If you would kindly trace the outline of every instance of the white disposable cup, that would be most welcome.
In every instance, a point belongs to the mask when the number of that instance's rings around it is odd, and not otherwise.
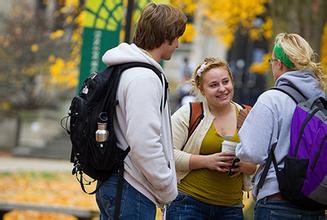
[[[235,142],[224,140],[222,143],[222,152],[235,152],[235,149],[238,143],[239,142]]]

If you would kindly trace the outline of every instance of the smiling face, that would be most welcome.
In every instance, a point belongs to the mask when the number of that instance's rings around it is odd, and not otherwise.
[[[210,106],[219,108],[225,106],[229,105],[233,97],[234,93],[234,89],[231,77],[230,76],[228,71],[223,67],[219,67],[211,69],[210,70],[204,73],[202,81],[199,88],[202,94],[206,99],[209,105]]]

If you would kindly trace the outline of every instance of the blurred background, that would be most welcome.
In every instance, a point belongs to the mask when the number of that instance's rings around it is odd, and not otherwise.
[[[151,0],[0,0],[0,166],[5,168],[8,158],[28,158],[51,159],[68,162],[70,154],[70,143],[67,135],[60,125],[60,119],[67,115],[71,99],[78,92],[82,82],[90,73],[104,69],[101,58],[106,50],[116,46],[121,42],[130,42],[141,10]],[[252,106],[259,95],[273,84],[268,60],[271,56],[272,40],[277,33],[284,32],[300,33],[311,45],[325,70],[327,66],[327,1],[323,0],[163,0],[156,3],[170,3],[180,8],[187,14],[188,20],[186,31],[180,41],[180,45],[170,61],[162,63],[170,83],[173,111],[193,98],[189,94],[190,85],[187,81],[197,65],[203,62],[204,57],[213,56],[227,60],[234,74],[235,88],[235,101]],[[28,186],[30,179],[44,180],[41,174],[50,170],[31,170],[17,177],[11,174],[20,172],[18,168],[10,171],[2,170],[0,177],[0,194],[18,192],[17,187],[10,191],[6,185],[12,185],[6,178],[23,178]],[[17,214],[5,218],[10,219],[42,219],[39,214],[32,217],[21,217]],[[35,202],[36,198],[30,197],[17,199],[25,202]],[[10,196],[4,196],[0,200],[13,200]],[[55,180],[46,183],[59,185]],[[28,161],[21,166],[28,168]],[[39,178],[32,178],[36,171]],[[68,205],[67,204],[59,199],[59,204]],[[94,204],[93,197],[90,203]]]

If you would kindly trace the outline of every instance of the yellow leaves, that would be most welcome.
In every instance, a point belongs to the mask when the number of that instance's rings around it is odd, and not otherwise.
[[[85,18],[83,17],[85,17],[85,13],[80,13],[75,19],[76,24],[80,27],[82,27],[83,22]]]
[[[88,208],[86,209],[98,210],[94,197],[83,193],[75,177],[67,173],[21,173],[6,174],[0,174],[0,200],[32,203],[41,204],[45,204],[69,207]],[[27,211],[15,211],[5,215],[4,220],[34,219],[37,220],[71,220],[76,219],[71,216],[58,213],[46,213]]]
[[[80,2],[80,0],[65,0],[65,3],[68,7],[72,7],[77,8],[79,6]]]
[[[35,44],[32,44],[30,50],[34,53],[36,53],[39,49],[39,45]]]
[[[55,39],[61,38],[64,34],[64,30],[58,30],[56,31],[51,33],[50,35],[50,39],[54,40]]]
[[[265,54],[263,57],[262,62],[260,63],[253,63],[250,67],[249,69],[251,73],[261,74],[265,74],[269,69],[269,60],[271,56],[271,54]]]
[[[250,0],[246,1],[242,0],[218,0],[214,1],[208,0],[202,0],[204,9],[203,14],[206,18],[206,22],[207,30],[214,30],[210,33],[220,34],[216,37],[222,38],[227,45],[225,46],[230,46],[232,35],[234,35],[236,29],[241,25],[246,29],[251,30],[256,28],[255,20],[258,16],[263,14],[266,10],[265,5],[269,0]],[[250,31],[250,35],[256,39],[258,39],[261,35],[261,26],[258,30]],[[271,23],[267,23],[266,27],[268,28]],[[269,36],[270,32],[267,31],[266,35]]]
[[[79,73],[78,70],[78,66],[74,60],[68,60],[66,61],[60,58],[56,58],[54,63],[50,66],[50,84],[57,85],[68,88],[72,88],[76,86],[78,83],[78,77]]]
[[[57,58],[53,55],[50,55],[48,58],[48,60],[49,62],[54,63],[56,59]]]
[[[260,37],[260,30],[256,29],[251,29],[249,32],[249,34],[250,38],[254,40],[258,40]]]
[[[11,103],[7,101],[2,101],[4,102],[0,102],[0,111],[9,111],[11,108]]]
[[[197,0],[170,0],[171,4],[183,10],[185,13],[190,14],[194,14],[195,11],[198,7],[198,2],[195,1]]]
[[[183,42],[189,43],[192,42],[193,39],[196,34],[196,31],[193,25],[189,23],[186,24],[186,29],[184,33],[180,38],[180,41]]]
[[[66,23],[69,24],[73,23],[74,19],[73,20],[73,16],[70,15],[66,17],[65,20]]]
[[[263,36],[264,34],[265,39],[271,39],[273,34],[273,29],[272,31],[273,26],[273,22],[271,17],[267,17],[265,22],[264,23],[262,27],[263,31]]]

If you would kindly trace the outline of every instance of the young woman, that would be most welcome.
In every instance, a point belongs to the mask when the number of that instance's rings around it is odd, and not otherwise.
[[[213,58],[206,58],[203,63],[198,66],[192,78],[194,87],[201,97],[204,111],[204,117],[198,125],[190,137],[188,139],[188,132],[190,113],[190,105],[186,104],[176,111],[172,117],[172,123],[174,147],[174,155],[175,159],[179,193],[177,199],[172,202],[167,211],[167,219],[176,219],[243,219],[242,206],[243,192],[242,194],[243,178],[241,173],[250,174],[255,171],[255,165],[241,161],[237,163],[235,168],[232,169],[233,175],[228,177],[228,172],[231,167],[235,154],[234,152],[221,152],[223,140],[227,140],[235,142],[239,142],[239,138],[237,132],[237,117],[241,106],[233,102],[234,89],[232,75],[228,65],[223,61]]]
[[[299,208],[293,205],[284,198],[280,193],[275,171],[274,166],[271,165],[262,188],[258,191],[258,184],[267,160],[272,144],[277,143],[274,153],[277,162],[281,161],[287,154],[290,147],[290,128],[292,117],[296,104],[289,96],[280,91],[274,90],[268,90],[259,97],[256,103],[247,117],[239,133],[241,141],[236,150],[236,155],[242,159],[257,164],[261,164],[255,177],[253,192],[254,196],[257,200],[255,208],[255,219],[259,220],[264,219],[325,219],[324,210],[310,211]],[[325,97],[327,85],[327,76],[323,72],[319,64],[314,61],[314,53],[307,41],[297,34],[291,34],[281,33],[276,37],[270,62],[273,75],[275,79],[275,86],[286,84],[292,85],[302,92],[306,98],[316,97],[320,96]],[[282,162],[279,168],[285,166]]]

